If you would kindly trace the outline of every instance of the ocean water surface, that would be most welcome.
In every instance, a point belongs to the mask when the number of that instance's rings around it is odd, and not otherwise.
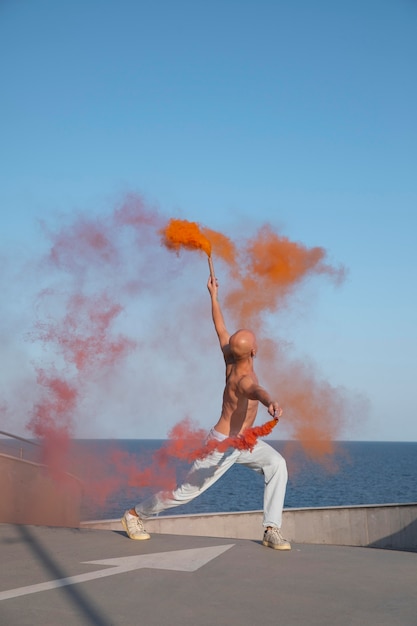
[[[417,442],[404,443],[390,442],[337,442],[333,454],[322,462],[317,462],[306,455],[300,445],[293,442],[269,441],[287,460],[289,477],[284,508],[340,506],[417,502]],[[162,515],[259,510],[263,509],[263,477],[252,470],[235,464],[221,479],[200,496],[190,503],[170,510]],[[114,492],[102,505],[93,504],[89,498],[84,500],[82,508],[82,519],[112,519],[121,516],[126,508],[130,508],[149,494],[150,490],[131,488],[127,486]],[[100,451],[105,456],[114,446],[140,459],[149,457],[165,443],[160,440],[85,440],[80,444]],[[179,475],[183,475],[186,468],[180,467]]]

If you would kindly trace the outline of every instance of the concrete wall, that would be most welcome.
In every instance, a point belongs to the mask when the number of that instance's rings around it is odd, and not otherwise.
[[[283,517],[282,533],[287,539],[297,543],[304,543],[375,547],[417,551],[417,503],[400,504],[321,508],[313,509],[285,509]],[[162,516],[146,520],[146,529],[151,533],[190,535],[260,540],[262,533],[262,511],[248,512],[193,515]],[[119,520],[82,522],[81,526],[85,528],[97,528],[113,530],[123,530]]]
[[[80,506],[82,494],[82,487],[80,481],[69,474],[62,474],[55,480],[51,477],[44,465],[0,453],[0,522],[5,523],[31,524],[40,525],[78,527],[80,522]]]

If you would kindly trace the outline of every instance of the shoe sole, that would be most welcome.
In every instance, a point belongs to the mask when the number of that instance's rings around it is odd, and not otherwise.
[[[148,533],[144,533],[143,536],[134,536],[130,535],[125,518],[122,518],[121,521],[123,527],[126,533],[130,539],[135,540],[146,540],[151,538],[151,537]]]
[[[289,545],[284,545],[274,544],[270,542],[266,541],[261,542],[264,546],[269,547],[276,550],[287,551],[291,550],[291,546]]]

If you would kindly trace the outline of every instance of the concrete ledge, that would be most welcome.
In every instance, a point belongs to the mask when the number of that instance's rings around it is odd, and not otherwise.
[[[284,510],[282,530],[285,537],[296,543],[322,544],[387,548],[400,550],[417,551],[417,503],[404,504],[374,505],[363,506],[289,509]],[[257,511],[244,512],[166,516],[146,519],[146,528],[151,533],[233,538],[259,540],[262,532],[262,511]],[[97,520],[81,522],[80,527],[122,531],[120,520]]]

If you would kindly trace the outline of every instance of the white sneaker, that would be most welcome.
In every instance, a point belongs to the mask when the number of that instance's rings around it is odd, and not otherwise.
[[[282,536],[280,529],[276,527],[266,528],[263,537],[263,545],[274,549],[281,550],[291,550],[291,544],[285,539]]]
[[[133,515],[126,511],[124,515],[121,520],[122,525],[127,534],[130,539],[137,540],[143,540],[150,539],[150,536],[145,529],[141,518]]]

